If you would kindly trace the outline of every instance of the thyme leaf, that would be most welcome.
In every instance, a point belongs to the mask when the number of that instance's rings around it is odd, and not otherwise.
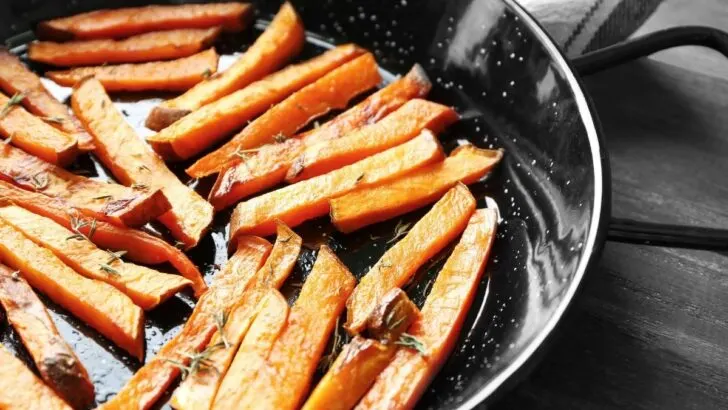
[[[106,262],[106,264],[110,264],[116,261],[118,261],[122,262],[124,261],[120,258],[123,256],[128,252],[124,250],[114,252],[110,250],[106,250],[106,252],[110,255],[110,259]]]
[[[62,117],[56,116],[51,117],[45,116],[40,118],[47,123],[57,124],[59,125],[63,124],[64,120]]]
[[[36,174],[31,178],[31,182],[35,190],[41,190],[45,189],[48,185],[49,183],[49,179],[47,174],[43,172],[41,172]]]
[[[135,183],[130,185],[131,188],[137,190],[146,190],[150,187],[148,185],[144,184],[139,184]]]
[[[402,221],[399,221],[395,227],[395,231],[394,235],[391,239],[386,242],[388,243],[392,243],[396,241],[400,238],[404,236],[408,233],[410,229],[412,224],[410,223],[402,223]]]
[[[97,200],[111,199],[114,197],[111,195],[103,195],[92,198],[92,199]]]
[[[212,72],[210,68],[207,68],[203,71],[202,76],[205,79],[211,78],[210,77],[212,74]]]
[[[20,104],[23,100],[25,98],[25,94],[21,92],[22,93],[15,93],[5,104],[0,112],[0,118],[4,118],[13,107]]]
[[[113,275],[120,275],[120,273],[115,269],[109,265],[107,264],[101,264],[100,266],[100,270]]]
[[[286,135],[285,135],[281,132],[279,132],[279,133],[273,136],[273,140],[277,143],[282,143],[286,141],[287,139]]]
[[[185,245],[185,243],[180,241],[175,241],[174,246],[179,249],[184,249]]]
[[[407,333],[402,333],[399,339],[395,343],[395,344],[409,348],[417,350],[420,355],[426,356],[427,352],[426,352],[424,344],[418,339],[414,336]]]

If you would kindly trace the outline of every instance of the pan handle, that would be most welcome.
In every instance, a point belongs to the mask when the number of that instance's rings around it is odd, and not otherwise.
[[[610,46],[600,50],[588,53],[572,60],[573,65],[579,74],[588,75],[667,49],[680,46],[695,45],[711,48],[728,57],[728,33],[714,28],[694,26],[672,28],[655,32],[641,37]],[[728,250],[728,230],[654,223],[618,218],[614,218],[610,221],[608,239],[621,242],[685,248],[716,250]]]

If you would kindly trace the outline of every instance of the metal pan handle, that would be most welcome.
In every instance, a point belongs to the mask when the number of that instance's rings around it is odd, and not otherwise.
[[[581,75],[588,75],[670,48],[691,45],[709,47],[728,57],[728,33],[714,28],[694,26],[688,26],[668,29],[656,32],[580,56],[572,60],[572,64]],[[608,239],[620,242],[687,248],[717,250],[728,250],[728,230],[720,229],[654,223],[618,218],[614,218],[610,221]]]

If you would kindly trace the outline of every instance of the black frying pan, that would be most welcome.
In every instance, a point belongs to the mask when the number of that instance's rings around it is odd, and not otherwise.
[[[679,28],[597,52],[569,63],[545,32],[521,7],[509,0],[372,0],[366,1],[318,0],[294,2],[309,32],[309,43],[300,58],[305,59],[337,43],[354,42],[374,51],[387,80],[406,71],[415,63],[422,64],[435,84],[430,99],[455,106],[463,119],[440,137],[448,151],[466,140],[478,146],[505,148],[506,156],[499,168],[485,180],[470,187],[483,206],[498,206],[502,220],[491,262],[453,354],[419,404],[423,408],[471,408],[494,397],[530,369],[575,296],[584,277],[607,238],[621,241],[704,248],[726,248],[727,233],[703,228],[686,228],[610,219],[610,183],[608,163],[596,114],[575,72],[586,74],[672,46],[694,44],[714,47],[728,56],[728,35],[705,28]],[[46,300],[64,337],[71,342],[91,374],[97,390],[97,403],[106,402],[141,365],[83,324]],[[73,2],[45,0],[7,0],[0,5],[0,37],[20,56],[33,37],[29,29],[40,20],[101,8],[140,5],[145,1],[78,0]],[[327,242],[359,277],[384,252],[398,220],[388,221],[349,235],[338,234],[323,217],[297,228],[312,249]],[[192,300],[184,294],[147,314],[147,359],[175,334],[189,313]],[[190,254],[210,279],[217,265],[227,260],[225,238],[229,212],[218,215],[213,231]],[[278,8],[279,2],[258,2],[256,26],[242,35],[228,36],[219,51],[230,53],[255,38]],[[147,109],[161,96],[127,95],[116,99],[131,123],[141,131]],[[406,289],[420,305],[443,258],[435,258]],[[314,250],[306,249],[284,291],[292,301],[315,256]],[[0,323],[0,341],[30,362],[12,329]],[[76,165],[104,178],[106,173],[92,158],[81,158]],[[426,209],[401,218],[405,223],[417,220]],[[198,190],[209,189],[210,181],[200,181]],[[184,181],[183,164],[175,169]]]

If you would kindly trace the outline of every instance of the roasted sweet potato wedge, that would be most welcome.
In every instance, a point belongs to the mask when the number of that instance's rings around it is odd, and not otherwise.
[[[134,63],[181,58],[197,53],[209,47],[219,35],[222,30],[218,27],[203,29],[183,29],[153,32],[137,35],[121,40],[97,40],[75,41],[63,43],[47,42],[42,41],[30,43],[28,49],[28,56],[30,60],[57,66],[89,66],[107,64]]]
[[[206,28],[220,26],[227,31],[242,31],[247,24],[252,8],[250,4],[227,2],[223,3],[172,5],[158,5],[94,11],[51,20],[39,23],[35,32],[39,38],[62,41],[83,39],[121,38],[152,31],[197,28]]]
[[[41,379],[65,401],[76,409],[89,408],[94,401],[94,387],[85,368],[73,350],[60,335],[44,305],[24,279],[7,267],[0,264],[0,302],[6,313],[8,321],[16,331],[34,362]],[[15,404],[28,406],[31,403],[23,402]]]
[[[143,311],[133,303],[131,299],[110,285],[81,276],[55,256],[51,251],[37,245],[0,217],[0,235],[3,239],[0,243],[0,258],[11,268],[21,271],[21,276],[35,288],[106,337],[133,356],[142,361],[144,353],[144,328]]]
[[[93,141],[91,137],[82,127],[80,123],[70,112],[67,106],[53,97],[45,88],[36,74],[30,70],[14,55],[4,48],[0,48],[0,88],[8,95],[22,94],[24,97],[20,103],[31,113],[42,118],[46,122],[58,129],[76,138],[80,150],[87,151],[94,150]]]
[[[429,92],[431,85],[420,65],[415,65],[407,75],[373,94],[360,103],[313,130],[289,139],[283,143],[267,144],[248,154],[246,160],[220,173],[208,199],[217,210],[225,208],[246,197],[281,183],[293,161],[307,146],[335,139],[363,126],[376,122],[412,98],[423,97]]]
[[[445,361],[455,345],[463,322],[471,305],[486,264],[495,236],[497,219],[494,210],[478,210],[473,214],[461,239],[436,279],[423,307],[420,318],[414,322],[408,331],[412,340],[417,340],[421,346],[422,352],[401,346],[392,361],[378,377],[376,381],[358,405],[357,409],[376,409],[387,408],[412,409]]]
[[[158,219],[171,231],[172,235],[188,247],[193,247],[198,243],[212,221],[213,207],[193,190],[180,182],[178,178],[168,169],[164,163],[136,134],[134,130],[117,110],[99,82],[92,78],[87,78],[75,87],[72,97],[72,105],[75,113],[94,138],[96,149],[95,153],[119,181],[127,185],[143,185],[153,189],[161,189],[171,204],[173,208]]]
[[[245,372],[256,372],[254,378],[245,378],[251,382],[239,386],[237,391],[225,396],[228,404],[235,403],[234,407],[238,409],[270,409],[285,410],[298,408],[302,403],[319,360],[339,316],[344,308],[345,301],[357,281],[327,246],[321,246],[316,261],[304,284],[298,299],[290,311],[286,325],[273,345],[268,356],[259,368],[247,368]],[[227,408],[221,404],[218,408]]]
[[[170,125],[165,123],[158,123],[159,118],[175,117],[171,115],[154,113],[164,108],[158,106],[147,119],[147,127],[158,130],[168,125],[157,134],[146,139],[158,153],[166,158],[176,159],[192,157],[222,140],[226,135],[243,127],[247,122],[282,100],[293,92],[316,80],[335,68],[363,53],[365,50],[350,44],[337,47],[305,62],[287,67],[226,96],[199,108]]]
[[[67,410],[73,409],[42,381],[20,360],[7,351],[5,347],[0,344],[0,408],[9,410],[22,409]]]
[[[329,173],[276,190],[251,199],[236,206],[231,219],[231,242],[239,235],[254,233],[262,235],[267,235],[275,231],[275,220],[280,219],[289,226],[296,226],[307,220],[326,215],[329,211],[328,201],[360,187],[375,185],[405,174],[433,162],[441,160],[444,155],[438,141],[434,135],[426,131],[422,135],[406,143]]]
[[[436,203],[430,211],[411,228],[404,238],[389,249],[361,280],[351,297],[347,302],[347,322],[345,326],[352,334],[359,334],[364,328],[368,317],[386,293],[390,290],[404,285],[426,261],[434,256],[463,231],[475,209],[475,199],[465,185],[458,184]]]
[[[344,108],[353,97],[377,85],[381,80],[376,62],[371,54],[367,53],[335,69],[323,77],[303,88],[270,109],[247,126],[230,141],[217,150],[203,157],[186,170],[188,174],[197,178],[219,172],[242,160],[240,151],[258,147],[267,143],[278,142],[292,136],[300,129],[314,119],[334,109]]]
[[[439,104],[420,99],[414,99],[405,104],[397,110],[378,122],[361,128],[335,140],[325,141],[310,145],[293,161],[286,177],[286,182],[293,183],[326,173],[403,143],[415,137],[424,129],[437,133],[458,119],[457,113],[450,108]]]
[[[95,77],[104,87],[108,92],[127,91],[185,91],[202,81],[217,70],[218,56],[213,47],[194,55],[174,60],[132,64],[123,64],[112,66],[79,67],[64,71],[52,71],[46,72],[46,76],[58,84],[65,86],[73,86],[88,77]]]
[[[79,273],[89,278],[108,283],[127,295],[139,306],[146,310],[152,309],[192,283],[180,276],[167,274],[122,260],[122,254],[99,249],[82,234],[65,228],[50,219],[33,213],[19,206],[0,206],[0,217],[35,243],[52,251],[59,259]]]
[[[271,250],[271,244],[261,238],[249,236],[240,239],[235,253],[216,277],[209,291],[200,298],[191,315],[178,335],[164,345],[158,354],[138,370],[114,398],[98,408],[106,410],[114,409],[123,410],[134,408],[142,410],[150,409],[181,372],[187,375],[198,370],[199,366],[194,369],[190,367],[191,355],[200,358],[200,354],[210,354],[203,351],[216,330],[219,320],[232,306],[246,287],[249,279],[261,268]]]
[[[58,166],[51,164],[11,146],[4,145],[0,147],[0,178],[25,189],[67,201],[84,214],[101,221],[106,221],[119,226],[141,226],[167,212],[171,206],[161,190],[142,187],[131,188],[116,184],[98,181],[74,174]]]
[[[436,201],[458,182],[465,184],[471,184],[485,176],[502,158],[502,151],[481,149],[470,145],[455,149],[445,161],[429,165],[412,173],[378,186],[354,191],[330,201],[332,222],[339,231],[348,233],[369,225],[396,217],[425,206]]]
[[[198,297],[208,289],[199,270],[183,252],[161,239],[139,230],[121,227],[104,222],[99,222],[89,218],[85,218],[68,203],[56,198],[49,198],[44,195],[23,190],[0,180],[0,198],[6,199],[34,213],[49,218],[68,229],[74,227],[99,247],[115,251],[124,251],[127,258],[134,261],[145,264],[157,264],[168,262],[184,277],[191,281],[195,293]]]
[[[276,70],[293,57],[300,51],[303,45],[305,36],[302,22],[290,3],[284,3],[272,22],[264,32],[233,65],[219,75],[212,76],[180,96],[166,101],[153,109],[147,121],[147,126],[155,130],[159,130],[169,125],[178,119],[203,106],[219,99],[255,81]]]

